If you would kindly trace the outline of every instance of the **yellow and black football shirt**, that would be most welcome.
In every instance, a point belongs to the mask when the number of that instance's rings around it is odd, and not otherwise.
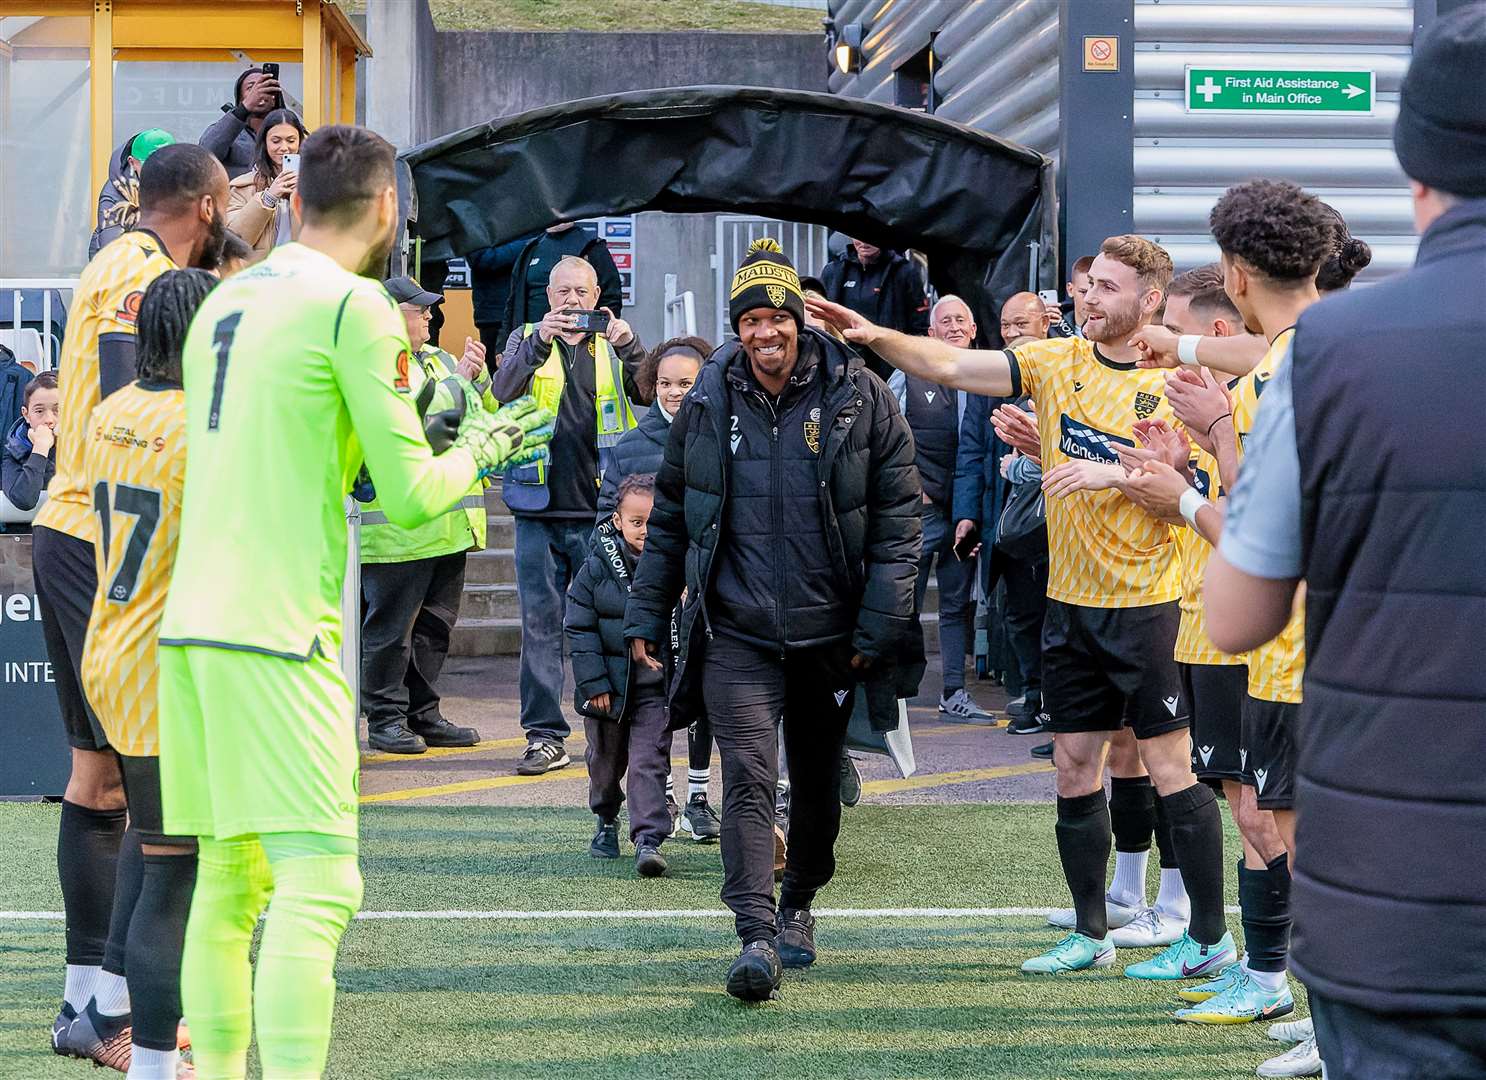
[[[56,470],[48,489],[48,499],[33,522],[90,543],[95,539],[91,497],[83,469],[83,456],[91,412],[104,397],[134,379],[134,342],[137,317],[145,289],[161,274],[176,267],[159,239],[151,232],[140,230],[125,233],[101,249],[82,272],[68,317],[58,368],[60,412],[56,435]]]
[[[1304,668],[1304,605],[1298,601],[1290,620],[1279,636],[1248,654],[1249,679],[1248,696],[1262,700],[1287,703],[1301,703]],[[1276,337],[1262,360],[1250,374],[1242,378],[1234,395],[1233,417],[1241,458],[1243,454],[1246,440],[1253,429],[1264,389],[1284,359],[1294,335],[1294,329],[1287,329]]]
[[[1106,359],[1094,343],[1081,338],[1059,338],[1027,343],[1007,352],[1011,363],[1013,395],[1030,394],[1036,405],[1044,472],[1073,459],[1119,464],[1114,444],[1135,445],[1133,425],[1142,419],[1159,419],[1175,426],[1174,414],[1164,396],[1164,372]],[[1068,604],[1100,608],[1140,607],[1175,601],[1182,595],[1173,528],[1144,512],[1116,489],[1084,491],[1046,501],[1050,558],[1048,597]]]
[[[99,586],[93,602],[81,668],[84,690],[112,747],[126,756],[158,755],[157,694],[159,629],[175,561],[186,465],[185,398],[181,387],[135,382],[109,396],[92,411],[82,464],[94,510],[97,538],[94,547]]]
[[[1240,665],[1246,663],[1246,658],[1221,652],[1210,642],[1205,625],[1205,607],[1202,594],[1205,572],[1213,547],[1191,527],[1174,529],[1179,557],[1182,595],[1180,603],[1181,617],[1175,650],[1175,660],[1194,665]],[[1194,445],[1192,467],[1195,488],[1211,503],[1215,503],[1222,492],[1216,458]]]

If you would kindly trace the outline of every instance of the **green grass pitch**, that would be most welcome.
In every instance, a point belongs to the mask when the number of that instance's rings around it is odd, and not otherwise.
[[[1127,981],[1117,969],[1050,980],[1021,976],[1018,963],[1057,938],[1036,916],[932,918],[820,918],[817,967],[787,976],[779,1002],[743,1008],[722,993],[722,977],[737,945],[727,919],[358,920],[346,934],[337,971],[340,990],[328,1077],[374,1080],[721,1078],[726,1076],[842,1080],[972,1077],[999,1080],[1200,1080],[1252,1076],[1255,1063],[1281,1049],[1254,1026],[1202,1029],[1172,1023],[1170,986]],[[592,818],[580,811],[552,809],[370,807],[363,816],[364,911],[587,911],[719,908],[719,850],[679,839],[666,846],[674,876],[654,882],[635,878],[629,859],[597,864],[585,854]],[[1053,848],[1052,807],[1040,805],[862,806],[846,812],[836,879],[817,901],[820,908],[1045,907],[1067,902]],[[63,928],[59,921],[0,921],[0,1077],[50,1078],[96,1075],[84,1063],[53,1057],[45,1042],[62,984]],[[9,849],[0,867],[0,911],[59,911],[54,860],[57,808],[0,804],[0,829]],[[1121,963],[1147,957],[1150,951],[1121,951]]]

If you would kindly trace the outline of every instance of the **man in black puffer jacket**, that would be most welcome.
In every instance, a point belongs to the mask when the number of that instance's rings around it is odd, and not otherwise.
[[[733,912],[743,951],[728,974],[727,991],[743,1000],[765,1000],[778,989],[782,965],[804,967],[815,959],[811,902],[834,873],[834,845],[840,826],[839,767],[844,735],[859,680],[878,726],[896,726],[896,696],[913,696],[921,666],[903,674],[899,661],[917,630],[912,597],[919,554],[921,489],[909,430],[887,388],[850,348],[803,324],[804,304],[796,271],[771,240],[756,242],[734,278],[729,312],[740,341],[726,345],[707,363],[673,425],[658,483],[647,543],[628,602],[625,634],[637,659],[656,653],[684,587],[677,668],[671,687],[671,723],[678,728],[705,709],[723,759],[723,900]],[[776,721],[782,715],[792,788],[788,854],[776,923],[772,876]]]

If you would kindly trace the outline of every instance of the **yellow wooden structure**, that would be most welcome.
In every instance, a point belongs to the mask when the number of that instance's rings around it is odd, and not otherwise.
[[[91,126],[90,153],[92,190],[97,192],[108,179],[109,156],[114,146],[114,61],[260,63],[303,64],[303,120],[310,131],[326,124],[355,122],[356,60],[372,55],[368,44],[335,0],[0,0],[0,16],[72,16],[65,21],[41,21],[24,41],[17,39],[10,44],[32,48],[76,49],[87,46]],[[77,40],[78,17],[87,17],[87,41]]]

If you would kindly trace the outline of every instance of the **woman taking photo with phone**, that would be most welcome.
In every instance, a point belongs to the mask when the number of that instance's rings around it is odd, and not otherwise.
[[[298,116],[290,110],[279,109],[266,116],[256,139],[253,168],[230,183],[227,225],[251,245],[258,259],[276,246],[292,239],[292,216],[288,201],[297,183],[297,155],[307,132]],[[285,158],[291,156],[289,169],[285,167]]]

